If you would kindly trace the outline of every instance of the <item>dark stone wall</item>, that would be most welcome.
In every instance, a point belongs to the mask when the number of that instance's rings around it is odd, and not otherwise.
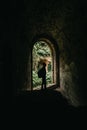
[[[86,4],[84,1],[72,0],[74,1],[68,0],[70,1],[61,0],[57,1],[53,0],[41,1],[42,0],[31,1],[25,0],[22,2],[17,2],[17,1],[9,3],[8,7],[3,5],[4,14],[2,16],[2,21],[1,23],[3,35],[4,36],[2,39],[3,47],[4,55],[3,53],[4,59],[3,63],[4,65],[4,90],[6,94],[8,93],[13,94],[15,93],[17,89],[21,89],[25,87],[26,87],[28,81],[27,74],[27,70],[29,63],[29,57],[31,53],[31,47],[32,39],[37,35],[43,34],[44,33],[53,37],[57,42],[59,47],[60,55],[60,86],[62,89],[65,96],[70,99],[70,100],[74,105],[79,104],[86,104],[87,100],[87,91],[86,74],[87,70],[86,65],[87,67],[86,54],[86,25],[87,19],[86,10]]]

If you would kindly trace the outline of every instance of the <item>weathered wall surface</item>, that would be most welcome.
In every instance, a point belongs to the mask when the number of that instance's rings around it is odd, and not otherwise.
[[[60,86],[63,90],[63,94],[67,96],[74,105],[82,104],[86,104],[87,99],[86,94],[87,96],[87,91],[86,74],[87,70],[86,65],[87,65],[86,56],[86,31],[85,29],[87,20],[85,3],[77,0],[72,2],[73,1],[66,1],[62,0],[58,1],[53,1],[55,0],[43,2],[39,0],[33,2],[31,1],[25,0],[24,3],[13,3],[10,9],[10,11],[12,11],[13,15],[11,15],[11,12],[8,12],[5,18],[7,17],[9,21],[4,23],[5,27],[5,36],[4,43],[7,42],[7,45],[10,46],[11,54],[8,62],[8,66],[11,65],[10,70],[12,71],[10,72],[6,71],[11,74],[11,79],[13,88],[13,92],[17,90],[18,89],[26,88],[27,84],[32,80],[26,77],[30,74],[31,70],[26,67],[30,65],[29,63],[29,59],[31,54],[31,47],[32,39],[37,35],[44,34],[42,33],[47,34],[53,37],[57,42],[59,47],[60,55]],[[4,65],[7,65],[6,61]],[[8,52],[8,48],[6,51]],[[6,54],[5,57],[6,59]],[[9,82],[10,84],[10,79]]]

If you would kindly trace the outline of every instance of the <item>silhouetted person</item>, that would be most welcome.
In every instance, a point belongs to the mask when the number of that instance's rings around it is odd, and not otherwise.
[[[41,89],[46,89],[46,65],[47,64],[43,63],[43,66],[41,70],[42,76],[42,82]]]

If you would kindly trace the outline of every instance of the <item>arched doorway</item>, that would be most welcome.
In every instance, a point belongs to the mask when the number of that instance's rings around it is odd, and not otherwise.
[[[40,89],[40,85],[33,86],[36,84],[34,84],[35,80],[34,82],[35,78],[35,74],[34,70],[35,68],[33,68],[36,67],[36,72],[37,72],[38,64],[40,61],[41,63],[41,59],[40,58],[39,60],[37,56],[37,60],[39,62],[35,63],[37,65],[35,66],[34,65],[34,59],[35,61],[34,57],[35,59],[34,51],[35,49],[33,48],[37,46],[37,44],[40,45],[40,44],[48,46],[48,50],[50,50],[49,53],[50,51],[50,56],[48,53],[50,60],[51,61],[46,61],[51,63],[47,63],[47,71],[49,71],[48,69],[50,68],[50,76],[49,74],[50,78],[50,82],[48,81],[46,81],[50,83],[47,84],[48,89],[49,88],[53,87],[51,88],[59,87],[60,85],[59,70],[59,50],[57,42],[52,38],[46,35],[47,36],[40,35],[42,36],[38,36],[33,39],[32,49],[31,62],[32,60],[31,67],[32,68],[31,75],[31,82],[32,80],[31,85],[31,90]],[[48,59],[48,57],[42,57],[44,58],[42,60],[46,60],[46,58]],[[37,80],[40,82],[42,81],[39,81],[41,79],[37,79],[36,77],[36,81]],[[48,76],[47,78],[49,78]]]
[[[42,41],[38,41],[34,44],[32,52],[32,80],[33,90],[38,89],[42,88],[41,87],[42,79],[40,78],[38,78],[38,74],[37,73],[40,68],[42,68],[42,64],[45,63],[46,65],[46,77],[47,87],[52,86],[54,84],[54,80],[53,76],[54,78],[53,73],[53,63],[52,50],[49,45],[45,42],[41,40]]]

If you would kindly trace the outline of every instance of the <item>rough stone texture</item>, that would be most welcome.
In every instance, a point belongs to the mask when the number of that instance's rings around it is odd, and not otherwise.
[[[24,3],[12,2],[9,5],[9,10],[4,6],[3,10],[6,10],[3,15],[2,18],[2,24],[1,22],[2,27],[1,29],[4,35],[4,38],[2,38],[2,42],[4,47],[4,53],[5,51],[4,58],[4,76],[5,74],[4,81],[5,82],[4,89],[5,93],[15,93],[17,89],[22,89],[27,86],[27,81],[28,83],[32,80],[27,78],[31,71],[31,67],[28,71],[29,65],[29,59],[31,54],[32,46],[32,39],[37,35],[44,34],[42,33],[47,34],[51,36],[57,41],[59,49],[60,55],[60,83],[61,87],[64,91],[64,93],[70,100],[74,105],[83,104],[83,105],[87,104],[87,84],[86,77],[87,73],[86,46],[86,30],[87,15],[86,10],[87,12],[86,4],[84,1],[76,0],[71,1],[71,0],[67,1],[63,0],[55,1],[56,0],[48,1],[50,0],[45,1],[35,0],[37,1],[32,1],[24,0]],[[7,83],[8,87],[6,88]]]

